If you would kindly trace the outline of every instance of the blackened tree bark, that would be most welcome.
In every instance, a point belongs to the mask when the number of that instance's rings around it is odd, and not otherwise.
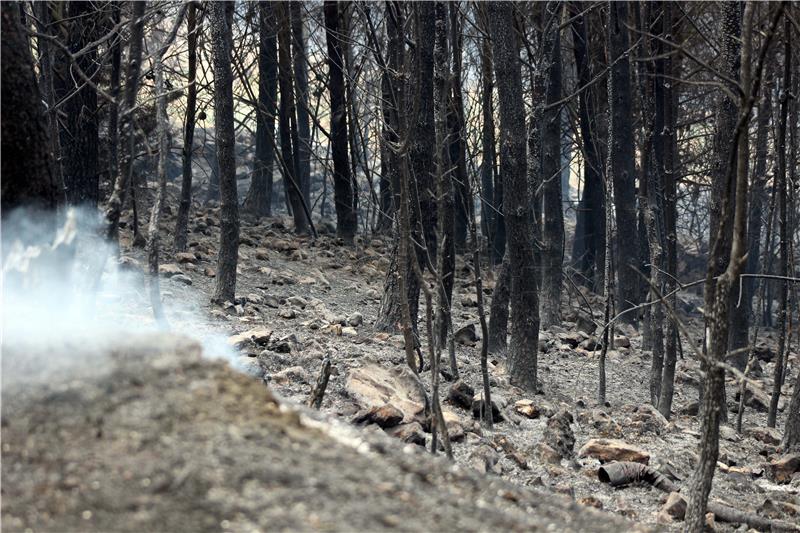
[[[510,281],[509,258],[507,253],[506,257],[503,261],[499,269],[491,301],[488,344],[488,350],[491,354],[507,350],[508,325],[510,292]]]
[[[273,189],[273,169],[275,157],[275,117],[277,113],[277,90],[278,68],[276,35],[277,29],[274,2],[260,2],[258,6],[259,22],[259,52],[258,63],[259,67],[257,117],[256,130],[254,168],[251,185],[244,203],[244,209],[258,216],[271,216]]]
[[[748,222],[748,256],[745,270],[745,274],[755,274],[760,270],[762,221],[764,214],[764,203],[767,180],[766,176],[768,148],[768,137],[772,104],[769,68],[768,64],[768,72],[762,99],[759,104],[756,123],[755,160],[751,182]],[[731,350],[736,350],[744,348],[748,345],[749,335],[749,328],[753,315],[753,299],[755,295],[756,283],[756,278],[749,277],[742,280],[742,291],[741,304],[733,307],[731,331]]]
[[[721,237],[717,238],[709,258],[705,289],[705,308],[707,312],[707,355],[702,361],[702,368],[705,372],[700,422],[701,432],[697,465],[685,491],[687,496],[686,531],[697,532],[704,530],[707,503],[719,454],[719,427],[725,400],[723,363],[728,349],[730,298],[733,288],[738,282],[745,262],[746,244],[748,173],[747,133],[752,106],[758,94],[764,59],[779,20],[786,5],[782,3],[774,8],[770,25],[765,33],[755,72],[751,78],[753,36],[754,2],[747,2],[744,12],[741,43],[741,74],[740,79],[741,99],[733,132],[724,180],[731,185],[726,188],[735,190],[731,245],[726,267],[721,275],[715,279],[714,272],[719,259]],[[729,36],[738,24],[737,14],[722,13],[723,34]],[[725,3],[722,10],[738,10],[739,6],[733,3]],[[724,218],[731,218],[731,208],[724,207]],[[727,226],[723,220],[719,230]]]
[[[41,95],[36,80],[30,48],[27,44],[26,33],[20,22],[20,3],[3,2],[1,8],[3,45],[0,49],[0,64],[2,83],[0,90],[0,109],[2,113],[0,124],[2,131],[2,196],[2,211],[4,216],[16,207],[25,205],[54,210],[62,193],[55,179],[48,129],[45,121]]]
[[[197,95],[196,75],[197,67],[197,46],[199,29],[197,25],[197,2],[191,2],[188,8],[187,19],[188,45],[188,86],[184,132],[184,143],[182,151],[182,178],[180,202],[176,222],[174,242],[176,251],[185,251],[187,243],[187,230],[189,214],[191,206],[192,181],[193,177],[192,166]]]
[[[677,287],[677,172],[679,165],[679,157],[677,143],[678,91],[674,85],[661,80],[664,115],[664,129],[660,132],[656,132],[663,149],[661,174],[663,185],[663,194],[664,226],[666,233],[666,271],[665,290],[669,295],[667,301],[674,310],[677,306],[677,295],[673,293]],[[664,343],[664,357],[658,409],[665,418],[670,419],[674,390],[675,369],[677,361],[677,353],[678,335],[676,318],[671,313],[667,322]],[[679,30],[676,23],[671,4],[667,3],[662,6],[664,26],[673,37]],[[663,62],[663,71],[673,77],[678,77],[680,70],[680,62],[678,58],[664,57]]]
[[[462,54],[463,42],[462,27],[460,15],[460,1],[448,2],[450,23],[450,40],[452,44],[452,79],[450,86],[452,95],[448,121],[451,132],[449,145],[450,159],[453,169],[452,186],[454,190],[454,243],[456,251],[460,253],[465,252],[468,223],[468,180],[466,160],[466,146],[464,108],[462,90]]]
[[[664,69],[663,48],[660,39],[646,37],[642,44],[641,81],[641,108],[643,131],[641,192],[642,216],[646,231],[645,243],[648,249],[650,267],[650,301],[656,302],[664,292],[664,274],[666,267],[666,232],[664,226],[664,208],[663,175],[665,150],[669,147],[663,134],[665,126]],[[664,365],[664,307],[658,302],[645,317],[645,326],[650,332],[651,351],[650,396],[652,405],[658,407],[661,390]],[[663,5],[644,4],[642,18],[650,33],[665,38]],[[645,59],[656,56],[654,60]]]
[[[436,2],[435,7],[434,80],[434,114],[435,132],[436,196],[438,201],[437,230],[438,246],[436,272],[438,289],[437,293],[436,328],[438,347],[444,347],[451,324],[451,309],[455,270],[455,195],[451,167],[452,141],[448,143],[447,138],[453,130],[452,124],[448,124],[448,115],[453,116],[452,110],[448,113],[450,101],[450,73],[448,52],[447,7],[444,2]],[[456,374],[454,349],[452,351],[451,366]]]
[[[55,46],[49,43],[47,39],[39,39],[38,45],[39,63],[39,86],[42,97],[47,106],[48,112],[46,116],[46,122],[49,134],[50,149],[53,163],[53,177],[60,190],[59,198],[62,202],[65,198],[64,194],[63,179],[61,169],[61,148],[59,134],[59,126],[57,113],[52,111],[56,102],[54,72]],[[43,34],[52,36],[53,32],[52,15],[52,10],[49,2],[40,2],[35,4],[38,31]],[[110,167],[112,180],[116,170],[116,164]],[[112,138],[116,130],[116,126],[111,132]],[[118,41],[116,45],[118,52],[120,46]],[[113,117],[113,106],[109,114]],[[114,75],[112,66],[112,85]],[[119,9],[117,7],[116,12],[118,18]],[[117,57],[113,53],[111,57]]]
[[[611,123],[609,128],[610,144],[610,178],[613,183],[617,233],[616,238],[616,272],[617,276],[616,299],[619,311],[624,311],[639,302],[639,261],[635,189],[635,170],[632,99],[630,76],[630,62],[628,58],[629,40],[627,25],[628,17],[628,2],[613,2],[609,3],[608,41],[610,68],[610,85],[613,95],[609,102]],[[636,313],[627,313],[624,317],[627,322],[636,322]]]
[[[412,326],[416,328],[420,286],[411,264],[403,258],[407,255],[400,244],[402,239],[400,215],[401,193],[411,191],[401,191],[401,170],[408,161],[403,161],[405,154],[399,153],[399,143],[401,139],[401,128],[404,123],[401,116],[405,109],[405,49],[403,28],[405,23],[404,6],[401,2],[387,2],[386,7],[387,33],[387,65],[383,73],[384,95],[383,113],[384,119],[384,144],[389,157],[388,166],[391,176],[394,211],[397,231],[375,328],[384,331],[397,331],[403,322],[403,308],[407,305]],[[415,210],[409,209],[409,217],[415,217]],[[409,227],[417,226],[409,219]]]
[[[295,0],[290,3],[291,19],[292,51],[298,139],[296,150],[299,162],[298,169],[298,178],[303,198],[307,206],[311,206],[310,193],[310,152],[310,130],[308,104],[308,66],[306,54],[306,42],[303,13],[304,8],[301,1]]]
[[[788,275],[790,266],[789,243],[791,233],[788,225],[787,198],[788,194],[786,150],[788,111],[792,72],[791,68],[792,56],[790,20],[786,17],[784,23],[784,71],[783,75],[779,118],[776,143],[777,163],[776,182],[778,190],[778,205],[780,221],[779,249],[780,253],[778,275],[785,279]],[[775,356],[775,363],[773,379],[773,388],[768,413],[767,423],[768,427],[775,427],[776,423],[778,405],[785,376],[784,355],[786,348],[788,300],[788,282],[784,279],[777,280],[779,294],[778,327],[779,331],[778,350]]]
[[[113,183],[119,163],[119,107],[118,102],[120,91],[122,45],[121,31],[117,30],[111,49],[110,93],[115,101],[109,102],[108,121],[109,150],[108,163],[108,169],[109,181]],[[111,7],[111,22],[115,25],[119,24],[121,7],[120,3],[113,3]],[[50,14],[46,2],[42,2],[45,7],[42,12]]]
[[[520,132],[526,131],[518,41],[515,32],[509,30],[514,27],[514,3],[504,1],[488,4],[488,8],[497,80],[504,80],[498,87],[499,95],[501,146],[501,171],[504,177],[504,211],[508,233],[509,266],[511,282],[510,305],[512,318],[511,341],[508,352],[509,373],[513,383],[528,390],[535,391],[537,387],[537,360],[539,321],[538,290],[536,284],[536,267],[533,247],[534,223],[530,190],[527,175],[526,140]]]
[[[791,398],[784,430],[782,445],[785,451],[800,451],[800,376],[795,381],[792,397]]]
[[[342,69],[344,62],[342,51],[339,4],[335,1],[326,1],[324,5],[325,27],[327,41],[329,76],[328,86],[330,94],[331,124],[331,150],[333,162],[334,197],[337,220],[337,235],[348,243],[352,243],[357,231],[357,214],[354,208],[354,193],[350,170],[350,164],[348,150],[348,123],[345,102],[344,79]]]
[[[215,77],[214,86],[215,122],[217,157],[219,162],[220,202],[220,246],[218,255],[216,283],[213,299],[217,303],[233,302],[235,298],[236,274],[238,258],[239,234],[239,211],[236,181],[234,118],[231,61],[232,28],[226,14],[227,2],[209,3],[212,56]]]
[[[715,257],[714,273],[715,277],[724,271],[731,246],[732,235],[731,230],[732,220],[723,213],[725,206],[730,207],[735,201],[735,191],[729,187],[725,180],[727,165],[731,150],[736,148],[729,142],[736,124],[737,104],[731,97],[722,93],[719,97],[715,111],[716,121],[713,143],[712,168],[713,181],[711,190],[709,247],[713,249],[717,238],[721,239],[719,243],[719,255]],[[731,79],[738,79],[740,64],[742,6],[737,2],[724,2],[723,8],[720,39],[722,43],[720,71]],[[743,353],[730,361],[737,367],[743,367],[747,355]],[[727,222],[727,227],[719,228],[722,221]],[[729,89],[738,90],[730,85]]]
[[[64,105],[66,130],[62,136],[64,178],[67,198],[70,203],[96,205],[99,197],[99,146],[97,108],[97,93],[92,85],[84,83],[81,77],[70,72],[69,63],[62,65],[66,91],[70,93],[75,91],[75,95],[65,101]],[[92,42],[96,36],[95,26],[98,22],[92,1],[77,1],[68,3],[68,31],[67,44],[70,52],[74,54],[81,50]],[[88,76],[93,77],[98,68],[96,48],[90,47],[76,58],[76,66]]]
[[[114,181],[113,190],[108,202],[106,213],[107,228],[106,232],[108,240],[114,243],[118,242],[119,221],[122,208],[124,204],[132,174],[133,160],[135,153],[134,109],[138,91],[143,39],[144,17],[146,6],[146,1],[132,3],[132,12],[130,25],[129,44],[125,81],[125,94],[120,110],[120,146],[123,158]]]
[[[540,309],[541,327],[546,328],[561,323],[560,312],[562,277],[562,262],[564,250],[564,226],[561,181],[561,114],[559,105],[544,111],[544,124],[542,130],[542,153],[540,182],[542,186],[543,214],[542,286],[541,305]],[[548,19],[553,21],[547,24],[545,31],[551,34],[543,38],[548,47],[545,51],[548,63],[546,74],[546,103],[553,105],[561,98],[561,54],[559,22],[560,2],[548,2],[546,11]]]
[[[412,4],[415,21],[416,54],[414,59],[407,107],[412,114],[411,133],[410,158],[411,172],[416,184],[414,188],[419,193],[415,201],[414,197],[415,191],[411,191],[412,209],[419,211],[417,225],[421,227],[421,234],[413,236],[413,241],[425,244],[426,249],[418,245],[416,252],[422,265],[435,260],[437,246],[436,233],[437,203],[435,195],[434,164],[435,135],[433,89],[433,48],[435,37],[435,10],[433,2],[421,2]]]
[[[590,88],[579,93],[578,108],[578,116],[583,158],[583,192],[579,201],[576,217],[576,226],[572,252],[572,265],[580,275],[579,282],[592,289],[598,289],[604,266],[605,221],[602,171],[602,157],[596,142],[594,133],[596,129],[595,118],[598,114],[595,103],[595,91]],[[574,18],[571,25],[573,40],[575,62],[579,86],[586,86],[593,77],[590,70],[589,45],[586,16],[578,16],[583,7],[573,1],[570,5],[570,13]]]
[[[481,99],[482,127],[481,133],[482,149],[481,168],[481,197],[482,233],[486,240],[488,254],[493,264],[501,263],[505,252],[505,228],[502,213],[502,190],[501,175],[496,172],[496,146],[493,93],[494,89],[491,40],[485,35],[481,41],[480,53],[482,94]],[[481,26],[488,36],[489,30],[485,4],[478,4],[476,8]]]
[[[166,198],[167,176],[166,166],[170,151],[169,132],[169,121],[167,113],[167,95],[165,85],[163,58],[176,36],[188,8],[188,4],[183,4],[176,18],[173,28],[158,51],[154,59],[154,71],[156,95],[156,128],[159,148],[158,155],[157,170],[158,186],[149,221],[147,249],[149,278],[148,282],[150,298],[155,318],[159,324],[166,326],[167,322],[161,301],[161,296],[159,282],[160,224]]]
[[[281,157],[284,185],[292,211],[296,234],[305,234],[309,232],[309,223],[304,210],[304,205],[299,177],[299,154],[298,149],[299,139],[297,127],[291,48],[291,24],[290,9],[288,5],[277,2],[275,6],[279,14],[279,29],[278,33],[279,49],[279,83],[280,87],[279,128],[281,147]]]

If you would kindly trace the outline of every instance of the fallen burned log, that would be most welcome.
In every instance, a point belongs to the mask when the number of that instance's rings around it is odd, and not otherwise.
[[[602,465],[598,471],[598,480],[614,487],[620,487],[639,482],[645,482],[660,490],[670,493],[680,493],[680,488],[676,484],[653,468],[645,464],[628,461],[619,461]],[[717,502],[708,502],[708,511],[714,514],[718,521],[732,523],[742,523],[760,531],[800,531],[800,526],[785,521],[769,519],[753,513],[741,511],[730,506]],[[685,511],[685,505],[675,507],[681,511],[677,518],[682,519]]]

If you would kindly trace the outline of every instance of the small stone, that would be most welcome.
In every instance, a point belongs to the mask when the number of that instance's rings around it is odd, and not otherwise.
[[[363,323],[363,316],[360,312],[355,312],[348,317],[347,322],[350,326],[355,327],[361,326]]]
[[[563,484],[559,484],[554,487],[553,490],[555,493],[562,494],[567,496],[571,499],[575,498],[574,489],[571,485]]]
[[[170,263],[166,264],[159,265],[159,273],[166,277],[170,277],[183,274],[182,270],[180,268],[177,264]]]
[[[288,337],[286,337],[275,341],[270,344],[267,349],[272,352],[279,353],[290,353],[292,350],[292,345]]]
[[[288,319],[292,319],[296,318],[296,312],[291,308],[284,308],[279,311],[279,315],[281,318]]]
[[[258,345],[266,345],[269,341],[272,334],[271,330],[261,328],[259,329],[253,329],[231,336],[227,339],[227,343],[234,348],[239,349],[250,343]]]
[[[578,505],[579,504],[587,507],[591,507],[602,510],[603,508],[603,503],[597,498],[593,496],[587,496],[589,497],[584,497],[577,500]]]
[[[469,460],[469,464],[479,472],[485,474],[491,472],[500,474],[502,471],[498,464],[500,457],[493,447],[492,447],[487,444],[482,444],[471,453]]]
[[[214,268],[210,267],[206,267],[203,272],[207,277],[211,277],[212,278],[216,277],[216,272]]]
[[[614,346],[617,348],[630,348],[631,344],[630,340],[627,336],[621,335],[614,337]]]
[[[457,380],[450,388],[448,393],[447,400],[453,405],[461,407],[465,409],[471,409],[474,395],[474,389],[468,384],[461,380]]]
[[[248,302],[258,305],[262,303],[263,303],[263,297],[257,294],[253,293],[250,293],[245,296],[245,300]]]
[[[473,294],[464,296],[461,300],[462,307],[468,308],[477,307],[477,296]]]
[[[697,416],[699,412],[699,402],[693,401],[681,408],[680,413],[689,416]]]
[[[305,369],[299,366],[292,366],[270,376],[270,381],[279,384],[286,384],[289,382],[295,382],[308,383],[309,381],[308,374]]]
[[[485,403],[481,393],[474,397],[471,405],[473,417],[478,420],[482,419],[482,414],[485,408]],[[492,418],[495,423],[504,420],[497,405],[494,401],[491,401]]]
[[[402,422],[404,416],[402,412],[391,404],[386,404],[382,406],[376,406],[360,412],[355,415],[351,421],[353,424],[362,425],[375,424],[384,429],[395,427]]]
[[[783,456],[767,464],[766,469],[767,477],[776,483],[781,484],[790,483],[795,472],[800,472],[800,453],[790,453]]]
[[[353,337],[357,337],[358,333],[356,329],[352,327],[342,327],[341,330],[341,335],[346,336]]]
[[[477,342],[479,338],[476,332],[476,328],[474,324],[470,324],[458,329],[454,334],[454,341],[459,344],[472,346]]]
[[[417,421],[405,424],[401,424],[386,431],[389,435],[398,439],[405,443],[416,444],[416,445],[425,446],[426,440],[422,426]]]
[[[575,435],[571,428],[574,419],[571,413],[563,407],[548,419],[539,451],[543,460],[552,464],[558,464],[562,458],[572,458],[574,454]]]
[[[287,302],[294,307],[297,307],[304,310],[307,305],[307,300],[302,297],[298,296],[290,296],[287,300]]]
[[[779,445],[781,442],[781,434],[776,428],[762,427],[754,427],[746,430],[745,434],[750,437],[769,445]]]
[[[659,512],[663,513],[674,519],[681,520],[683,519],[685,514],[687,505],[686,501],[680,493],[676,492],[671,492],[667,498],[667,500]]]
[[[169,278],[174,282],[181,283],[187,285],[192,285],[192,281],[190,277],[184,274],[180,274],[172,276]]]
[[[275,308],[276,309],[280,307],[280,302],[278,298],[274,295],[267,295],[263,297],[262,302],[265,305],[271,308]]]
[[[540,417],[542,413],[538,406],[534,404],[533,400],[527,399],[523,399],[516,402],[514,408],[515,412],[520,415],[530,419],[536,419]]]
[[[630,461],[648,464],[650,457],[649,453],[637,447],[620,440],[614,439],[600,439],[590,439],[579,451],[579,457],[593,457],[604,463],[614,461]]]
[[[175,258],[179,264],[192,263],[196,262],[197,258],[195,254],[190,252],[181,252],[176,254]]]
[[[560,454],[554,449],[546,443],[539,443],[537,450],[539,458],[541,462],[547,464],[556,465],[560,464],[562,458]]]

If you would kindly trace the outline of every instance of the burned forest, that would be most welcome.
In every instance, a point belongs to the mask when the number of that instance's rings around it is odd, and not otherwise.
[[[800,257],[799,145],[800,3],[793,1],[385,1],[5,0],[1,1],[0,152],[2,530],[7,531],[752,531],[800,531]]]

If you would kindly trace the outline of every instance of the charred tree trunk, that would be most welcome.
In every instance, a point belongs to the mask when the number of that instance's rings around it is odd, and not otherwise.
[[[2,200],[2,212],[4,217],[15,207],[28,206],[54,210],[62,193],[55,179],[50,143],[41,97],[35,76],[30,48],[27,44],[25,29],[20,23],[19,3],[4,2],[1,6],[3,45],[0,49],[2,56],[0,64],[2,81],[0,92],[2,116],[0,123],[2,130]]]
[[[506,257],[500,267],[492,296],[490,311],[488,350],[491,353],[504,352],[507,348],[508,324],[511,280],[510,282],[509,256],[507,252]]]
[[[239,236],[239,210],[236,180],[234,117],[231,62],[232,29],[226,16],[227,2],[216,2],[208,5],[211,14],[210,23],[212,46],[212,58],[215,75],[214,91],[216,143],[220,174],[219,178],[221,207],[220,212],[220,246],[218,256],[216,282],[213,301],[220,303],[235,301],[236,274],[238,258]]]
[[[192,182],[193,177],[192,166],[197,95],[196,75],[197,67],[197,45],[199,29],[197,25],[197,6],[196,2],[191,2],[188,8],[187,19],[188,45],[188,86],[184,132],[184,143],[182,151],[182,179],[180,200],[175,229],[175,249],[179,252],[186,250],[189,212],[191,208]]]
[[[114,181],[113,191],[109,199],[106,212],[107,228],[107,237],[110,242],[117,243],[119,234],[119,222],[121,211],[125,201],[132,175],[135,150],[134,109],[138,92],[144,29],[144,16],[147,2],[133,2],[125,84],[125,93],[120,112],[120,145],[123,158]]]
[[[354,208],[354,194],[348,150],[348,128],[343,75],[342,69],[344,62],[341,39],[339,3],[335,1],[326,1],[324,5],[325,26],[328,55],[330,104],[331,110],[331,148],[333,164],[334,198],[337,221],[337,235],[347,243],[352,243],[357,231],[357,214]]]
[[[677,295],[673,294],[677,286],[677,171],[679,167],[677,141],[678,94],[674,84],[669,84],[661,80],[664,129],[660,132],[656,132],[663,149],[661,174],[663,186],[664,229],[666,233],[666,262],[665,291],[673,296],[667,296],[667,301],[672,309],[676,309]],[[665,418],[670,419],[674,391],[675,369],[677,361],[678,333],[676,318],[671,313],[667,320],[664,344],[664,358],[658,408]],[[671,4],[664,4],[662,14],[666,30],[672,35],[677,34]],[[680,64],[678,58],[664,58],[663,71],[674,77],[678,75]]]
[[[418,217],[415,224],[419,229],[412,226],[416,231],[412,241],[424,243],[424,247],[417,246],[416,252],[422,266],[435,261],[437,246],[436,230],[437,218],[437,202],[435,190],[434,169],[435,132],[433,90],[433,48],[435,37],[435,10],[433,2],[420,2],[411,4],[414,13],[415,25],[416,52],[413,64],[413,71],[409,87],[414,89],[409,94],[407,105],[412,121],[411,125],[409,163],[418,194],[415,200],[415,190],[411,191],[412,210],[418,210]]]
[[[403,166],[408,164],[404,159],[407,155],[399,153],[401,138],[401,127],[405,123],[402,119],[406,103],[404,73],[405,56],[404,25],[404,5],[399,2],[386,2],[388,43],[387,52],[388,60],[383,79],[385,86],[383,112],[385,125],[383,141],[387,148],[392,185],[394,212],[396,223],[395,243],[392,250],[391,258],[375,328],[382,331],[398,331],[403,323],[403,308],[407,303],[412,326],[415,330],[417,322],[420,286],[411,266],[402,257],[400,212],[402,176]],[[409,219],[409,228],[416,227],[416,221]],[[409,208],[409,217],[415,216],[415,210]]]
[[[307,206],[311,206],[310,191],[311,181],[310,170],[310,130],[308,104],[308,69],[306,53],[306,41],[303,16],[303,2],[295,0],[290,3],[291,16],[292,52],[296,106],[298,142],[295,148],[299,162],[298,169],[298,179],[304,202]]]
[[[611,123],[609,127],[609,144],[611,165],[607,179],[612,180],[614,193],[614,207],[616,215],[616,273],[617,277],[616,298],[619,311],[624,311],[639,302],[639,283],[638,264],[639,251],[636,214],[634,141],[632,109],[631,105],[632,97],[628,54],[629,44],[627,24],[628,18],[628,2],[609,2],[610,17],[608,29],[608,40],[610,68],[610,85],[613,95],[609,100]],[[634,324],[637,320],[636,313],[626,313],[625,320]]]
[[[547,2],[547,17],[552,20],[545,31],[552,34],[543,39],[549,46],[545,52],[549,55],[546,76],[546,103],[555,106],[545,112],[543,116],[541,177],[543,202],[543,233],[541,302],[540,312],[542,329],[561,324],[560,310],[562,281],[562,262],[564,251],[564,228],[561,177],[561,118],[560,107],[553,104],[561,99],[562,72],[559,22],[560,2]]]
[[[67,93],[75,92],[74,96],[67,99],[64,105],[66,130],[62,136],[64,177],[67,201],[72,204],[82,204],[97,205],[99,197],[99,134],[97,112],[97,94],[94,87],[84,82],[82,78],[69,71],[69,63],[63,66]],[[86,47],[95,39],[96,11],[91,1],[77,1],[68,3],[68,45],[70,53],[74,54]],[[76,58],[75,65],[89,77],[93,78],[98,68],[96,48],[90,47]]]
[[[278,36],[279,46],[279,78],[280,90],[279,123],[284,187],[292,212],[296,234],[305,234],[309,232],[309,222],[304,211],[304,204],[299,176],[299,154],[298,150],[299,140],[296,118],[295,93],[293,86],[292,54],[291,49],[291,25],[290,8],[287,4],[276,3],[275,7],[280,15]]]
[[[508,232],[509,266],[511,282],[510,305],[512,318],[511,333],[511,342],[508,353],[509,374],[513,383],[530,391],[537,391],[537,360],[539,321],[538,290],[536,284],[536,265],[533,247],[534,223],[530,190],[527,175],[526,138],[519,133],[526,130],[519,49],[516,33],[508,30],[514,27],[514,5],[510,2],[496,2],[488,5],[496,75],[498,80],[504,80],[499,86],[501,149],[501,171],[504,177],[504,211]]]
[[[748,223],[748,256],[745,268],[745,274],[755,274],[760,270],[762,222],[767,179],[766,173],[768,148],[767,144],[772,103],[772,92],[768,78],[765,83],[762,99],[758,108],[755,147],[755,161],[751,183]],[[756,316],[753,312],[753,300],[756,290],[756,278],[748,277],[743,280],[742,289],[741,304],[734,306],[731,335],[731,350],[743,349],[748,345],[749,337],[749,328],[752,318]]]
[[[462,54],[463,42],[460,12],[460,1],[448,2],[450,21],[450,40],[452,44],[452,64],[451,103],[448,118],[451,133],[449,142],[450,160],[453,167],[452,187],[454,191],[454,243],[457,253],[463,253],[466,249],[466,242],[468,223],[468,194],[468,180],[466,158],[466,148],[464,108],[462,92]]]
[[[482,233],[486,239],[488,255],[494,265],[502,262],[505,251],[505,233],[504,220],[502,214],[502,195],[501,176],[496,171],[496,145],[493,95],[494,88],[491,40],[485,36],[482,40],[480,49],[482,94],[481,99],[482,126],[481,139],[482,143],[481,180],[481,197]],[[488,35],[489,29],[485,5],[479,3],[477,7],[480,22],[483,29]]]
[[[777,280],[779,295],[778,326],[779,331],[778,350],[775,356],[775,363],[773,379],[773,388],[768,413],[767,423],[768,427],[775,427],[776,423],[778,405],[785,376],[784,355],[786,348],[788,300],[788,284],[785,278],[789,275],[790,262],[789,251],[789,245],[790,233],[788,225],[787,198],[788,194],[786,152],[788,109],[791,84],[791,61],[792,55],[790,22],[787,16],[784,26],[784,69],[781,94],[780,111],[776,143],[777,164],[776,181],[778,188],[778,205],[780,221],[779,247],[780,253],[778,273],[783,279]]]
[[[54,108],[56,101],[54,73],[54,62],[55,58],[54,47],[45,39],[39,39],[38,45],[39,59],[39,86],[42,97],[47,106],[46,125],[48,130],[49,148],[52,159],[52,165],[53,179],[59,190],[57,196],[59,204],[65,200],[63,178],[61,170],[61,147],[59,135],[59,129],[58,114]],[[47,35],[53,35],[51,5],[47,2],[40,2],[35,4],[37,17],[37,28],[40,33]],[[116,174],[116,162],[113,157],[109,157],[114,162],[110,168],[111,181]],[[111,56],[117,59],[120,46],[117,42],[115,53]],[[116,136],[117,128],[115,123],[114,128],[110,130],[112,136]],[[112,86],[114,78],[113,59],[112,61]],[[117,86],[119,75],[119,66],[117,62]],[[114,11],[119,17],[119,8]],[[113,116],[113,106],[109,116]],[[115,143],[112,139],[112,148]]]
[[[788,409],[788,413],[785,425],[782,446],[786,452],[793,451],[800,451],[800,377],[796,377],[793,392]]]
[[[169,121],[167,113],[167,96],[165,86],[163,58],[168,48],[176,36],[184,15],[188,7],[187,4],[183,4],[177,16],[172,30],[154,58],[154,73],[157,99],[156,104],[156,126],[158,141],[158,157],[157,170],[158,186],[149,222],[147,250],[149,277],[149,291],[151,303],[156,321],[166,328],[167,323],[161,300],[159,281],[160,228],[161,218],[163,213],[167,186],[167,173],[166,168],[170,150],[169,141]]]
[[[109,103],[108,120],[109,151],[108,166],[109,183],[113,186],[113,182],[119,163],[119,107],[118,103],[120,92],[121,62],[122,50],[122,34],[117,30],[111,52],[110,93],[115,100]],[[112,11],[111,20],[112,24],[119,25],[121,7],[119,3],[114,3],[111,7]],[[49,9],[46,2],[42,2],[45,7],[42,11],[49,14]]]
[[[439,350],[446,345],[448,330],[450,332],[452,296],[454,282],[455,258],[455,232],[454,185],[451,172],[452,168],[450,157],[452,142],[447,140],[453,126],[448,123],[448,110],[450,106],[450,70],[449,66],[446,3],[436,1],[435,10],[434,74],[434,104],[436,187],[436,196],[438,204],[437,227],[437,239],[438,245],[436,270],[437,284],[436,335]]]
[[[754,3],[748,2],[745,8],[742,27],[740,88],[742,92],[738,115],[730,141],[729,158],[723,178],[729,185],[723,188],[735,191],[735,203],[723,205],[724,218],[731,218],[731,205],[733,209],[733,225],[721,220],[720,233],[726,227],[732,227],[730,251],[725,269],[718,278],[714,276],[723,242],[719,234],[709,257],[705,289],[705,308],[707,312],[707,354],[702,363],[705,374],[701,412],[701,433],[697,466],[691,478],[687,492],[686,529],[692,532],[703,531],[708,498],[716,468],[719,449],[719,427],[725,400],[723,362],[728,349],[730,298],[733,287],[737,284],[745,262],[746,244],[748,173],[747,133],[752,104],[758,95],[761,71],[766,53],[785,6],[781,3],[774,9],[771,24],[764,37],[755,74],[751,79]],[[723,54],[729,53],[733,34],[739,28],[738,5],[734,3],[725,3],[723,17],[723,32],[727,41]]]
[[[595,109],[594,91],[590,88],[580,93],[578,103],[578,116],[583,158],[583,192],[579,202],[576,217],[576,226],[572,254],[572,265],[580,276],[580,282],[591,289],[599,289],[604,265],[605,220],[602,169],[602,157],[595,139],[596,124],[595,119],[599,111]],[[571,25],[574,47],[575,62],[579,86],[586,86],[593,77],[590,70],[589,41],[586,16],[576,16],[583,8],[579,4],[571,3],[571,14],[575,17]]]
[[[276,38],[277,28],[274,3],[261,1],[258,5],[259,21],[259,50],[258,107],[257,112],[255,157],[252,182],[244,203],[244,209],[258,216],[272,216],[273,181],[273,169],[275,157],[275,117],[277,113],[277,87],[278,67]]]

